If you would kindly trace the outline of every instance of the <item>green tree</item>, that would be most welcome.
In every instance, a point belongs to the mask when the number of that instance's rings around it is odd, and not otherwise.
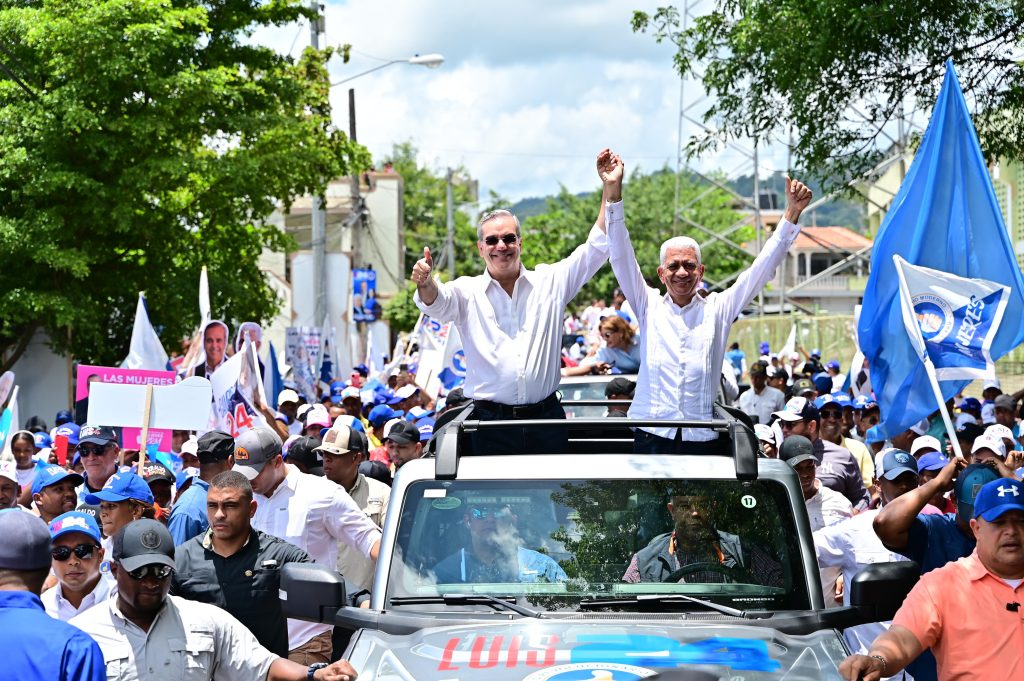
[[[298,61],[253,44],[247,38],[259,27],[287,24],[308,13],[302,0],[277,0],[268,3],[137,0],[0,0],[0,256],[7,265],[0,274],[0,370],[13,364],[37,329],[45,329],[55,349],[91,362],[112,363],[126,355],[138,290],[146,290],[151,317],[168,347],[196,326],[198,275],[202,265],[208,265],[214,315],[231,321],[268,319],[279,305],[256,264],[263,248],[284,249],[291,241],[261,221],[280,203],[288,206],[297,195],[322,192],[326,180],[368,165],[368,153],[330,125],[326,63],[333,50],[306,51]]]
[[[689,141],[688,150],[697,154],[729,139],[752,138],[763,141],[784,138],[793,129],[795,164],[836,182],[864,174],[876,163],[903,107],[932,106],[949,57],[955,62],[965,94],[975,100],[975,123],[987,155],[1024,158],[1024,72],[1016,52],[1024,22],[1024,4],[1007,0],[984,0],[975,3],[933,2],[926,0],[875,3],[856,0],[780,0],[769,3],[740,0],[716,0],[713,11],[683,25],[677,8],[665,6],[652,13],[634,12],[633,30],[650,31],[659,42],[666,40],[676,44],[675,66],[682,76],[700,78],[713,103],[704,116],[710,127]]]

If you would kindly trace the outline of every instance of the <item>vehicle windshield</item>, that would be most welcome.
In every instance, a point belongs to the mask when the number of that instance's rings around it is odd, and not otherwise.
[[[621,406],[615,405],[608,406],[602,405],[586,405],[572,404],[576,401],[606,400],[605,388],[614,375],[596,377],[586,380],[573,379],[560,383],[558,390],[562,398],[562,405],[568,418],[578,417],[583,418],[598,418],[607,415],[610,409],[617,409],[624,415],[630,404],[628,400],[623,400]],[[631,375],[624,377],[635,381],[636,376]]]
[[[747,482],[732,480],[424,481],[411,484],[402,507],[386,600],[456,594],[510,595],[540,610],[578,610],[582,600],[623,599],[625,611],[637,596],[649,603],[652,596],[684,594],[740,609],[806,609],[810,607],[792,515],[783,484],[769,479]],[[701,607],[685,602],[683,608]]]

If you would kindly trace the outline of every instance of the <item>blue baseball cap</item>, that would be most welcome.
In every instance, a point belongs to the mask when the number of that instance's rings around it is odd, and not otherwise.
[[[419,430],[420,436],[420,441],[423,442],[429,441],[434,432],[435,420],[430,418],[423,418],[416,422],[415,427]]]
[[[882,455],[882,470],[881,477],[889,481],[893,481],[901,475],[908,472],[913,474],[916,478],[918,475],[918,467],[917,462],[913,456],[904,450],[896,449],[889,449]]]
[[[188,467],[176,474],[175,483],[176,489],[180,489],[186,482],[195,478],[199,477],[199,469],[195,467]]]
[[[832,392],[833,384],[832,377],[826,373],[822,372],[814,376],[812,380],[815,386],[816,390],[819,394],[829,394]]]
[[[88,504],[98,504],[102,501],[117,502],[133,499],[152,505],[155,501],[149,486],[142,478],[132,471],[117,473],[110,478],[99,493],[85,495],[84,501]]]
[[[59,426],[74,421],[72,413],[68,410],[62,410],[57,412],[55,419],[55,426]]]
[[[879,406],[873,397],[866,395],[859,395],[853,399],[853,408],[858,411],[875,408]]]
[[[821,355],[821,350],[818,348],[813,348],[811,351],[810,355],[811,357],[816,359],[820,359]]]
[[[58,426],[55,431],[55,436],[60,435],[67,437],[69,447],[76,447],[79,442],[79,434],[80,428],[77,424],[69,422]]]
[[[974,506],[975,500],[981,489],[989,482],[1002,479],[993,467],[982,464],[970,464],[959,473],[954,485],[954,492],[957,502],[957,514],[965,523],[969,518],[974,517]]]
[[[852,406],[850,398],[845,393],[839,392],[833,392],[833,393],[821,395],[815,401],[815,407],[820,410],[825,404],[835,404],[841,408],[851,407]]]
[[[379,428],[392,419],[402,416],[403,412],[394,410],[389,406],[385,404],[379,404],[371,409],[368,416],[368,420],[373,427]]]
[[[433,415],[435,411],[426,409],[418,406],[410,408],[405,416],[406,420],[416,422],[420,420]]]
[[[388,405],[394,405],[401,402],[406,398],[398,396],[393,391],[389,390],[385,394],[385,403]]]
[[[85,534],[95,541],[98,545],[102,543],[100,529],[93,515],[78,511],[71,511],[58,516],[50,523],[49,527],[51,542],[63,535],[73,532]]]
[[[44,432],[39,432],[34,434],[35,448],[40,449],[52,447],[52,441],[49,435]]]
[[[760,354],[768,354],[770,350],[770,344],[766,341],[762,341],[759,346]]]
[[[985,484],[977,493],[974,503],[974,517],[984,519],[989,522],[993,522],[1008,511],[1019,511],[1024,512],[1024,483],[1010,478],[1001,478]]]
[[[949,463],[949,459],[944,455],[936,450],[932,452],[927,452],[918,459],[918,472],[939,470],[945,467]]]
[[[32,494],[38,494],[45,487],[58,483],[70,477],[73,483],[76,487],[84,483],[84,478],[79,474],[57,465],[43,465],[37,467],[35,476],[32,487]]]
[[[828,361],[826,365],[826,369],[840,370],[840,364],[837,360],[833,359]]]
[[[348,386],[344,381],[335,381],[330,384],[330,394],[333,396],[340,395],[343,390]]]
[[[980,401],[975,398],[971,397],[966,397],[957,407],[962,410],[975,410],[980,411],[982,407]]]

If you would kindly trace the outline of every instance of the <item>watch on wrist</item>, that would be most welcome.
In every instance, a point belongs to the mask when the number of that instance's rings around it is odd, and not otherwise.
[[[313,681],[315,676],[315,672],[321,669],[323,669],[329,666],[328,663],[318,662],[312,664],[308,667],[307,674],[307,681]]]

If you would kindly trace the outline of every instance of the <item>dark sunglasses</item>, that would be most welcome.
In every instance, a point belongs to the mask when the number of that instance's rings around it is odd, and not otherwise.
[[[511,510],[504,508],[495,509],[477,508],[472,508],[472,517],[479,520],[491,517],[498,519],[507,517],[511,515]]]
[[[835,419],[837,420],[842,418],[842,410],[823,410],[819,412],[822,419]]]
[[[80,544],[72,548],[65,546],[56,547],[52,548],[50,553],[53,560],[60,562],[64,562],[68,560],[73,552],[78,559],[85,560],[91,558],[97,546],[93,544]]]
[[[699,267],[698,263],[687,261],[681,263],[677,262],[673,262],[667,265],[666,269],[673,273],[677,272],[681,268],[690,273],[694,272]]]
[[[503,235],[500,237],[493,235],[485,237],[482,242],[489,246],[496,246],[500,241],[505,243],[507,245],[515,244],[519,239],[518,235],[512,233]]]
[[[85,458],[92,456],[101,456],[105,454],[107,446],[101,447],[89,447],[87,446],[83,447],[79,446],[76,450],[80,457]]]
[[[162,580],[168,578],[174,569],[165,565],[160,565],[150,564],[128,572],[133,579],[138,580],[151,576],[158,580]]]

